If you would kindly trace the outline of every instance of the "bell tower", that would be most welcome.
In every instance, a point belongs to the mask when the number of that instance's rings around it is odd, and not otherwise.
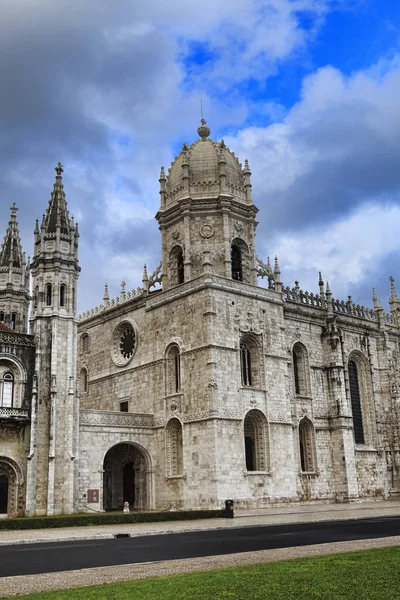
[[[34,232],[34,253],[31,265],[32,276],[33,302],[31,317],[31,331],[36,339],[37,348],[35,368],[36,382],[32,402],[35,406],[33,413],[37,416],[32,421],[32,431],[34,452],[30,459],[29,470],[27,506],[29,514],[56,514],[72,512],[74,504],[75,456],[78,429],[78,402],[76,380],[77,327],[76,318],[76,292],[80,268],[78,262],[78,226],[69,215],[62,180],[63,166],[58,162],[54,187],[40,227],[37,220]]]
[[[160,176],[160,189],[161,205],[156,217],[158,221],[162,237],[163,288],[167,289],[196,278],[207,272],[224,277],[257,285],[256,260],[254,241],[257,209],[251,200],[251,174],[247,159],[243,167],[222,140],[218,143],[210,138],[210,129],[203,118],[198,131],[199,138],[190,147],[185,143],[166,174],[162,166]]]
[[[18,209],[14,202],[10,209],[11,213],[10,219],[0,253],[0,321],[5,323],[18,333],[27,333],[28,319],[28,312],[30,299],[29,290],[29,258],[28,262],[22,250],[16,215]]]

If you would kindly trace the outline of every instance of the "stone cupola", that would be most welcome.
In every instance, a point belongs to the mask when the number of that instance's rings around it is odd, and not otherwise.
[[[257,209],[251,200],[251,173],[246,159],[244,169],[238,159],[222,140],[218,142],[210,138],[210,129],[203,118],[198,131],[199,138],[189,146],[185,143],[166,174],[162,166],[160,177],[160,189],[161,205],[157,216],[162,236],[163,288],[167,289],[195,278],[207,272],[257,285],[254,240]]]

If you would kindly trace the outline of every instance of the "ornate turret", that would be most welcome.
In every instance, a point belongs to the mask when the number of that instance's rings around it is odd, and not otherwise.
[[[217,142],[209,138],[211,131],[203,118],[197,131],[200,138],[189,146],[185,143],[169,169],[167,177],[162,167],[160,177],[161,206],[156,216],[162,233],[162,243],[163,285],[164,289],[183,283],[207,272],[257,285],[254,242],[256,208],[251,200],[251,173],[247,159],[243,168],[236,156],[226,146],[223,140]]]
[[[76,290],[80,268],[78,262],[78,225],[69,217],[62,179],[63,167],[59,162],[56,171],[56,179],[46,212],[43,217],[40,229],[37,222],[34,232],[34,254],[32,262],[33,305],[30,318],[32,332],[35,336],[37,345],[35,369],[37,377],[37,398],[31,399],[38,417],[32,426],[31,439],[36,440],[28,469],[29,489],[27,495],[27,514],[55,514],[72,512],[75,471],[74,462],[77,439],[77,417],[79,406],[76,391],[77,330],[76,313]]]
[[[18,210],[14,202],[11,209],[11,215],[0,253],[0,322],[4,322],[15,331],[22,333],[27,333],[27,323],[29,303],[30,299],[29,292],[29,260],[27,261],[22,249],[16,216]]]

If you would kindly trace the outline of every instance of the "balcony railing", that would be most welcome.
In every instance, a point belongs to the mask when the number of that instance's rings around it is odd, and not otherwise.
[[[0,407],[0,420],[7,420],[16,422],[23,421],[29,421],[30,419],[29,414],[29,410],[24,408],[4,407]]]

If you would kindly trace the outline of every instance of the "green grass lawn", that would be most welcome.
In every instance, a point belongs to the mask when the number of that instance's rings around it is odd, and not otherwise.
[[[34,600],[214,600],[367,600],[400,600],[400,548],[386,548],[376,550],[334,555],[318,558],[301,559],[182,575],[147,579],[57,592],[49,592],[19,597]]]

